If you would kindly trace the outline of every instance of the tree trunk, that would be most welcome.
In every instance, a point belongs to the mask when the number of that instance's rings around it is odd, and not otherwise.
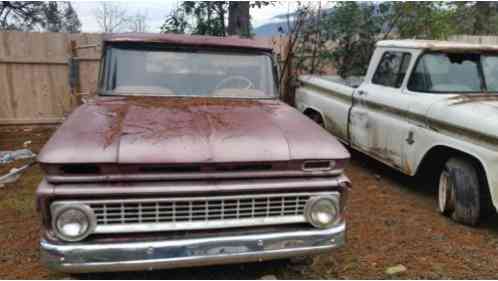
[[[238,35],[242,37],[250,37],[250,16],[249,12],[250,8],[249,1],[239,1],[241,2],[230,1],[229,6],[229,15],[227,33],[230,35]]]

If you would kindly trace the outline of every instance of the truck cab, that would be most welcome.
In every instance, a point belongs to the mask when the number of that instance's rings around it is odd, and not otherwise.
[[[463,224],[474,225],[493,208],[498,208],[498,146],[498,128],[496,124],[498,99],[498,46],[439,41],[409,40],[388,40],[378,42],[366,75],[359,84],[357,80],[328,76],[300,76],[301,85],[296,94],[296,105],[299,110],[312,118],[349,146],[382,162],[391,167],[411,176],[419,174],[429,177],[434,174],[434,186],[438,191],[438,208],[440,212]]]
[[[54,270],[73,273],[157,269],[255,261],[309,255],[331,250],[344,244],[345,230],[345,202],[350,183],[343,170],[350,154],[337,140],[296,110],[278,100],[272,47],[250,39],[164,34],[120,34],[104,37],[98,94],[76,109],[58,129],[41,151],[38,160],[46,175],[38,189],[37,202],[42,221],[41,256],[44,264]]]

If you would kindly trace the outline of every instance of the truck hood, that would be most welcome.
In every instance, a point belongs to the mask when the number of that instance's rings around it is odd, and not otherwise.
[[[273,100],[251,100],[155,97],[99,97],[77,108],[54,134],[41,152],[38,159],[42,163],[118,163],[129,164],[152,163],[187,163],[284,161],[304,159],[349,159],[348,151],[332,136],[298,111],[279,101]]]
[[[494,94],[462,94],[458,95],[452,95],[445,99],[441,99],[433,104],[430,108],[428,115],[432,123],[436,123],[434,127],[442,127],[438,129],[449,131],[459,135],[465,135],[469,138],[473,138],[480,141],[485,141],[489,143],[498,144],[498,128],[497,124],[498,116],[498,95]]]

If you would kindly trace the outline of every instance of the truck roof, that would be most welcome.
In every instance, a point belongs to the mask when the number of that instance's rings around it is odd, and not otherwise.
[[[190,35],[186,35],[167,33],[120,33],[118,34],[108,34],[103,37],[104,42],[125,42],[148,43],[155,43],[177,45],[200,47],[213,47],[230,48],[251,49],[269,51],[273,50],[271,43],[267,40],[261,40],[241,38],[236,36],[225,37]]]
[[[430,40],[385,40],[377,42],[377,47],[409,48],[414,49],[422,49],[434,51],[453,51],[457,52],[462,51],[498,51],[498,45],[481,44],[477,44],[461,42],[444,41]]]

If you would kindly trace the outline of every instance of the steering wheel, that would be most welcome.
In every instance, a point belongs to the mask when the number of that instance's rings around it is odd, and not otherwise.
[[[254,85],[252,81],[247,78],[243,76],[230,76],[223,79],[216,85],[215,89],[217,90],[225,88],[224,86],[230,82],[233,81],[242,81],[242,82],[247,84],[246,88],[242,87],[238,89],[249,89],[254,88]]]

